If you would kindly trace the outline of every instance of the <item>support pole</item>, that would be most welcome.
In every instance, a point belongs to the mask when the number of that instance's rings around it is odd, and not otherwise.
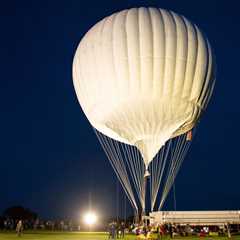
[[[146,197],[147,189],[147,181],[150,176],[150,174],[148,170],[148,169],[147,167],[144,175],[143,192],[142,194],[143,198],[143,200],[144,202],[142,211],[140,220],[142,225],[143,223],[144,225],[145,216],[147,215],[146,208],[146,203],[147,197],[146,199],[147,195]]]

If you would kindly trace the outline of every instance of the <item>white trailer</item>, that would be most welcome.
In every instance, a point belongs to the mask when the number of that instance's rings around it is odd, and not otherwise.
[[[230,211],[231,210],[227,211],[162,211],[154,212],[150,213],[150,224],[155,225],[164,224],[168,223],[181,225],[210,226],[219,226],[231,224],[240,224],[240,210],[236,210]]]

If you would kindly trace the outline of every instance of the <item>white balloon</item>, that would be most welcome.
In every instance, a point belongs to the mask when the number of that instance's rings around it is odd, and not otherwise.
[[[105,18],[90,29],[80,43],[76,52],[73,64],[73,76],[75,89],[81,106],[89,121],[96,129],[109,137],[124,143],[138,146],[147,167],[161,147],[171,138],[182,134],[192,129],[199,119],[202,112],[206,108],[213,90],[215,79],[215,65],[211,48],[209,42],[195,25],[182,16],[167,10],[151,8],[135,8],[125,10]]]

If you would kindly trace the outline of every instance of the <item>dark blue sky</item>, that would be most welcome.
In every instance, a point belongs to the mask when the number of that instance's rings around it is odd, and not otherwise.
[[[237,1],[218,0],[198,1],[183,0],[141,1],[134,0],[88,1],[66,0],[16,1],[1,1],[0,14],[0,46],[1,86],[0,155],[1,159],[0,190],[0,212],[12,205],[23,205],[36,211],[43,217],[76,217],[88,205],[89,193],[91,191],[93,204],[103,216],[106,211],[113,214],[115,207],[116,180],[110,165],[99,144],[77,101],[73,87],[71,72],[73,56],[79,42],[87,30],[102,18],[122,9],[139,6],[151,6],[169,9],[182,14],[197,24],[207,35],[215,51],[218,67],[217,81],[214,95],[207,111],[202,120],[192,147],[176,181],[177,203],[177,210],[220,209],[240,209],[239,144],[239,128],[240,119],[239,94],[240,16]],[[169,208],[173,205],[170,198],[167,203]]]

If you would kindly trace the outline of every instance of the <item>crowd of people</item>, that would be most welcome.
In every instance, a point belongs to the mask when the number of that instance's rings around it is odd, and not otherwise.
[[[111,222],[108,227],[109,237],[109,239],[122,239],[126,236],[125,235],[126,226],[124,222],[119,223],[115,222]]]
[[[234,229],[233,225],[226,224],[221,226],[199,226],[181,225],[173,224],[169,223],[156,226],[152,226],[149,224],[133,224],[122,221],[113,221],[109,223],[107,228],[109,239],[113,240],[118,239],[124,239],[126,233],[131,233],[136,235],[138,239],[156,239],[161,240],[163,236],[169,235],[171,239],[177,236],[181,236],[183,237],[192,235],[201,236],[214,236],[210,234],[215,234],[219,236],[226,236],[231,237],[231,233]],[[71,221],[65,221],[61,220],[55,221],[45,221],[37,219],[35,220],[20,220],[22,219],[15,220],[7,218],[0,221],[0,229],[12,231],[15,230],[18,236],[22,236],[23,230],[33,229],[31,230],[41,230],[64,231],[80,231],[81,229],[79,224]],[[238,224],[235,231],[240,232],[240,227]]]
[[[169,235],[171,239],[177,236],[187,237],[185,236],[198,236],[202,237],[211,236],[228,236],[228,238],[231,238],[231,232],[233,232],[233,227],[228,224],[223,225],[219,226],[191,226],[187,224],[185,225],[180,225],[168,223],[156,226],[146,225],[148,224],[135,225],[131,231],[135,233],[138,237],[138,239],[156,239],[156,235],[158,240],[161,240],[163,236]],[[237,232],[239,232],[240,228],[239,224],[236,228]]]
[[[231,235],[230,226],[226,224],[221,226],[200,226],[180,225],[168,223],[156,226],[153,226],[149,224],[127,224],[123,222],[120,223],[113,221],[108,226],[109,239],[113,240],[114,239],[120,239],[125,237],[125,233],[129,233],[136,234],[137,239],[156,239],[161,240],[163,236],[169,236],[170,238],[174,238],[177,236],[185,237],[188,236],[198,236],[202,237],[211,236],[228,236],[230,239]]]
[[[81,229],[79,223],[76,223],[72,221],[56,220],[55,221],[51,220],[45,220],[47,221],[37,219],[35,220],[23,220],[19,219],[15,220],[10,218],[7,218],[0,221],[0,229],[7,231],[11,231],[16,229],[20,221],[21,221],[21,228],[27,230],[31,229],[32,230],[43,230],[62,231],[80,231]]]

